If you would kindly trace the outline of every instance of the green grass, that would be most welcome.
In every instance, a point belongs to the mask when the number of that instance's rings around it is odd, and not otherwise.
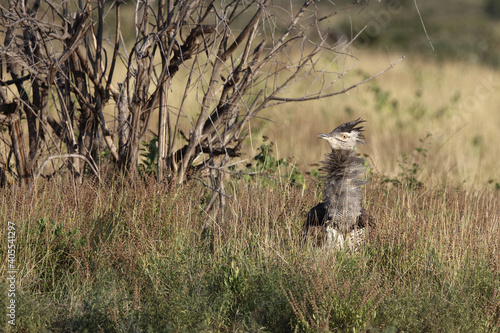
[[[317,181],[309,178],[306,190],[290,185],[280,177],[274,185],[261,186],[243,179],[237,180],[223,216],[209,216],[202,209],[206,190],[196,183],[169,189],[147,181],[131,184],[118,179],[100,185],[88,181],[78,189],[60,183],[46,183],[37,191],[2,189],[0,206],[1,220],[16,223],[18,280],[16,298],[18,306],[15,331],[144,332],[231,332],[239,331],[297,332],[356,332],[367,330],[374,332],[418,331],[441,332],[496,332],[500,326],[499,218],[498,193],[493,191],[468,192],[458,187],[407,187],[403,182],[397,186],[384,182],[382,177],[375,176],[367,189],[366,205],[377,219],[377,227],[360,253],[329,252],[298,240],[305,212],[318,201]],[[1,233],[0,257],[5,258],[6,226]],[[6,304],[6,283],[2,283],[2,303]],[[5,277],[6,265],[3,261],[0,276]],[[1,326],[6,328],[6,317],[2,316]]]

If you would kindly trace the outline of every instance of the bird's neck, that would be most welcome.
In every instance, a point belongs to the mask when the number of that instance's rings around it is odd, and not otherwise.
[[[354,150],[333,150],[325,157],[327,157],[323,162],[323,169],[326,174],[327,178],[331,180],[334,179],[338,180],[345,179],[356,178],[359,174],[359,168],[363,166],[363,160],[355,155]]]

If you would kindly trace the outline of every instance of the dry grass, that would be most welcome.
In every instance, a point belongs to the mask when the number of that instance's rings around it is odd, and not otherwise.
[[[403,153],[411,153],[415,147],[423,147],[428,149],[425,168],[420,176],[422,181],[438,184],[447,181],[453,184],[464,182],[471,188],[484,188],[489,181],[500,182],[500,169],[496,159],[500,154],[500,147],[497,143],[500,115],[495,108],[499,103],[497,71],[487,67],[453,62],[437,63],[414,57],[407,57],[404,61],[375,81],[382,93],[376,94],[370,84],[362,86],[356,91],[323,101],[274,107],[264,115],[275,122],[257,134],[265,134],[275,141],[280,156],[293,156],[299,164],[305,168],[321,159],[328,147],[317,139],[316,134],[330,131],[341,123],[360,117],[367,120],[366,128],[367,144],[360,151],[369,155],[373,165],[381,174],[393,176],[399,172],[398,163]],[[361,59],[358,68],[367,73],[376,73],[389,63],[390,58],[386,53],[354,52]],[[425,138],[428,134],[432,135],[424,146],[418,140]],[[387,100],[383,101],[384,93],[388,93]],[[393,60],[398,56],[391,55]]]
[[[319,189],[311,185],[304,191],[281,181],[264,187],[241,180],[231,182],[231,197],[223,216],[211,217],[202,210],[207,193],[198,183],[167,189],[150,180],[131,184],[116,179],[100,186],[90,181],[77,189],[59,183],[47,183],[37,191],[30,192],[14,188],[2,190],[0,213],[3,221],[13,221],[17,227],[18,305],[18,331],[49,329],[53,331],[243,331],[344,331],[392,328],[413,331],[425,329],[432,331],[494,331],[500,325],[499,196],[493,191],[467,192],[460,188],[446,187],[424,187],[413,189],[388,185],[375,178],[367,189],[366,205],[377,219],[378,225],[366,247],[358,254],[328,252],[309,243],[303,244],[298,241],[305,212],[316,203]],[[5,257],[6,227],[1,228],[1,255]],[[0,271],[7,271],[5,260]]]

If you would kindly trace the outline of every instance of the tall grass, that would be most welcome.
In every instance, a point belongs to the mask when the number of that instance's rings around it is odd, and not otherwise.
[[[167,188],[152,181],[141,181],[133,184],[120,180],[111,180],[101,185],[88,181],[79,189],[52,181],[31,192],[16,188],[2,189],[0,207],[1,221],[13,221],[17,227],[18,269],[16,331],[158,332],[261,331],[277,332],[370,331],[494,332],[500,328],[499,197],[494,191],[467,192],[459,187],[415,187],[395,186],[375,177],[367,188],[366,205],[376,218],[377,226],[361,253],[329,252],[308,243],[299,243],[299,236],[305,212],[318,201],[318,188],[311,179],[305,191],[284,181],[264,186],[243,180],[234,181],[224,215],[210,216],[202,210],[207,194],[202,185],[194,183],[180,187]],[[0,256],[6,257],[6,228],[4,222],[1,232]],[[5,277],[6,265],[3,260],[0,276]],[[6,290],[2,289],[2,303],[6,304]],[[6,327],[5,316],[2,316],[2,327]]]

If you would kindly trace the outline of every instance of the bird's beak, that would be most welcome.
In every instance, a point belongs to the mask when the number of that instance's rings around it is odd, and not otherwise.
[[[328,136],[328,134],[320,133],[318,134],[317,135],[317,136],[323,139],[326,139]]]

